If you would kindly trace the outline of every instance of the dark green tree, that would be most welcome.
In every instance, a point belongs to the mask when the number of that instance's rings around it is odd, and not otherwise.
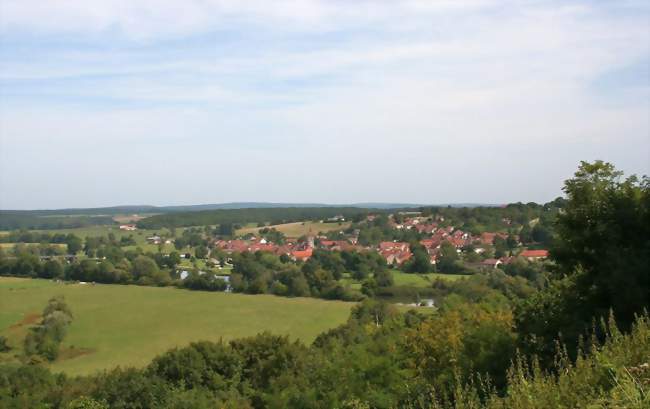
[[[82,240],[78,237],[72,234],[70,234],[66,237],[66,241],[67,249],[68,254],[75,254],[79,252],[82,248],[83,244]]]
[[[635,316],[650,308],[650,207],[649,182],[647,176],[640,180],[634,176],[626,178],[610,164],[598,161],[593,163],[582,162],[574,177],[566,181],[564,189],[567,199],[563,212],[559,214],[556,226],[557,237],[551,254],[557,265],[555,271],[556,280],[544,291],[527,300],[517,311],[517,325],[529,348],[549,358],[553,353],[555,340],[559,333],[574,354],[578,337],[592,330],[593,320],[606,318],[611,310],[619,325],[624,330],[629,328]]]
[[[199,246],[195,248],[195,257],[201,259],[203,259],[207,257],[209,252],[207,247],[205,246]]]
[[[46,278],[63,278],[64,271],[63,267],[59,261],[55,259],[53,259],[45,262],[41,273],[41,277]]]
[[[598,161],[592,163],[583,162],[573,179],[566,181],[564,189],[568,199],[563,212],[559,214],[556,229],[558,233],[558,242],[553,251],[553,257],[558,264],[558,274],[571,275],[581,270],[583,273],[576,276],[576,291],[584,297],[585,319],[590,320],[592,316],[606,316],[611,307],[620,325],[627,329],[637,314],[650,307],[650,181],[647,176],[640,180],[634,175],[623,179],[623,173],[616,170],[612,164]],[[625,296],[620,295],[620,289],[625,289]]]
[[[389,287],[393,285],[394,281],[393,276],[390,270],[386,269],[375,272],[374,279],[379,287]]]
[[[455,247],[450,243],[448,241],[444,241],[441,245],[440,249],[440,253],[437,262],[437,268],[440,272],[447,273],[456,273],[458,269],[457,263],[459,259],[459,257]]]
[[[411,273],[427,273],[432,271],[432,266],[429,255],[426,250],[420,243],[414,243],[410,246],[412,257],[405,263],[404,270]]]

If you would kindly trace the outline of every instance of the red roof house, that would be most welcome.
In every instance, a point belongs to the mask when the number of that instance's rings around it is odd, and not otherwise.
[[[296,250],[291,252],[292,257],[296,260],[305,261],[311,257],[313,253],[313,249],[312,248],[308,248],[304,250]]]
[[[525,250],[520,253],[520,257],[521,256],[528,259],[529,260],[538,260],[547,258],[549,254],[548,250]]]
[[[502,262],[502,261],[498,259],[497,259],[490,258],[486,259],[481,262],[481,266],[487,267],[490,268],[497,268],[498,265],[503,263]]]

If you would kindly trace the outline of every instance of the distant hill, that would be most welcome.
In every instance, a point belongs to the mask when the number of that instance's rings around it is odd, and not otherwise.
[[[266,207],[246,208],[220,209],[196,211],[170,212],[156,215],[139,220],[137,224],[139,228],[155,229],[163,227],[176,227],[210,225],[255,223],[268,222],[273,225],[305,220],[321,220],[341,215],[347,219],[363,216],[371,212],[386,212],[386,209],[370,209],[358,207],[337,207],[333,206],[323,207],[297,207]]]
[[[345,213],[349,215],[361,213],[352,209],[378,210],[403,209],[410,209],[433,206],[440,207],[485,207],[494,205],[465,203],[457,204],[443,204],[431,205],[407,203],[374,202],[347,204],[295,203],[251,202],[231,202],[227,203],[167,206],[131,205],[93,208],[75,208],[31,210],[0,210],[0,230],[27,229],[50,229],[71,228],[95,225],[106,225],[115,223],[112,218],[117,215],[159,215],[153,222],[147,218],[145,223],[158,224],[158,222],[174,220],[171,224],[182,225],[188,225],[190,219],[196,221],[200,220],[204,215],[186,216],[187,213],[204,212],[222,210],[271,209],[321,209],[316,211],[297,212],[288,210],[276,212],[279,219],[293,220],[300,214],[308,214],[312,215],[321,214],[325,217],[330,217],[338,213]],[[245,212],[235,212],[237,218],[236,222],[249,222],[258,221],[259,215],[254,216],[249,211],[250,221]],[[184,214],[174,218],[163,218],[163,216],[173,214]],[[216,218],[222,220],[223,214]],[[263,214],[267,212],[256,212]],[[226,218],[231,221],[230,217]]]
[[[104,216],[123,214],[154,213],[160,212],[164,208],[159,208],[155,206],[145,205],[135,205],[131,206],[119,206],[95,208],[76,208],[54,209],[22,210],[0,210],[0,217],[7,215],[26,216],[77,216],[81,215]]]
[[[497,206],[493,204],[477,203],[461,203],[423,204],[388,202],[366,202],[347,204],[301,203],[250,202],[229,202],[224,203],[189,205],[155,206],[151,205],[130,205],[90,208],[37,209],[33,210],[0,210],[0,217],[4,215],[59,216],[87,215],[100,216],[104,215],[161,213],[229,209],[272,208],[302,208],[347,207],[381,209],[392,209],[426,207],[487,207]]]
[[[431,207],[451,207],[455,208],[470,207],[494,207],[499,206],[494,204],[478,203],[457,203],[429,204],[423,204],[401,203],[385,203],[379,202],[377,203],[370,202],[366,203],[356,203],[347,206],[354,207],[364,208],[387,209],[406,209],[410,208]]]
[[[232,203],[213,204],[178,206],[168,206],[156,208],[165,211],[190,211],[207,210],[230,209],[267,208],[300,208],[349,207],[369,209],[399,209],[425,207],[445,207],[449,206],[454,207],[493,207],[493,204],[467,203],[431,204],[398,203],[388,202],[366,202],[347,204],[302,203],[283,203],[261,202],[230,202]]]

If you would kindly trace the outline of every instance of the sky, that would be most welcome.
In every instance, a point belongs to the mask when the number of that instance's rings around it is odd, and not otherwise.
[[[239,201],[347,203],[363,202],[438,203],[472,203],[546,202],[562,194],[562,182],[573,174],[581,161],[606,160],[627,173],[650,174],[650,2],[633,0],[601,1],[391,0],[181,0],[0,0],[0,209],[33,209],[141,204],[164,205],[216,203]]]

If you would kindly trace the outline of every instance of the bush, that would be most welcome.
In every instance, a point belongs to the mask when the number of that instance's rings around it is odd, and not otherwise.
[[[109,409],[109,406],[105,402],[96,400],[88,397],[83,396],[76,399],[69,403],[66,407],[66,409]]]
[[[225,291],[228,285],[223,279],[217,278],[213,275],[208,273],[204,274],[200,274],[193,272],[182,282],[182,287],[192,290],[217,291]]]
[[[392,273],[388,270],[383,270],[376,273],[375,272],[374,278],[377,284],[377,286],[382,287],[389,287],[393,285],[394,285],[394,281]]]
[[[7,338],[4,336],[0,336],[0,352],[6,352],[10,350],[10,347],[9,347]]]
[[[39,355],[50,361],[54,360],[58,357],[59,347],[65,336],[68,326],[72,320],[72,314],[62,296],[51,298],[43,312],[43,317],[40,324],[31,329],[24,341],[24,348],[26,356],[35,355]]]
[[[275,295],[282,296],[286,296],[288,293],[288,287],[279,281],[274,281],[271,287],[271,292]]]

